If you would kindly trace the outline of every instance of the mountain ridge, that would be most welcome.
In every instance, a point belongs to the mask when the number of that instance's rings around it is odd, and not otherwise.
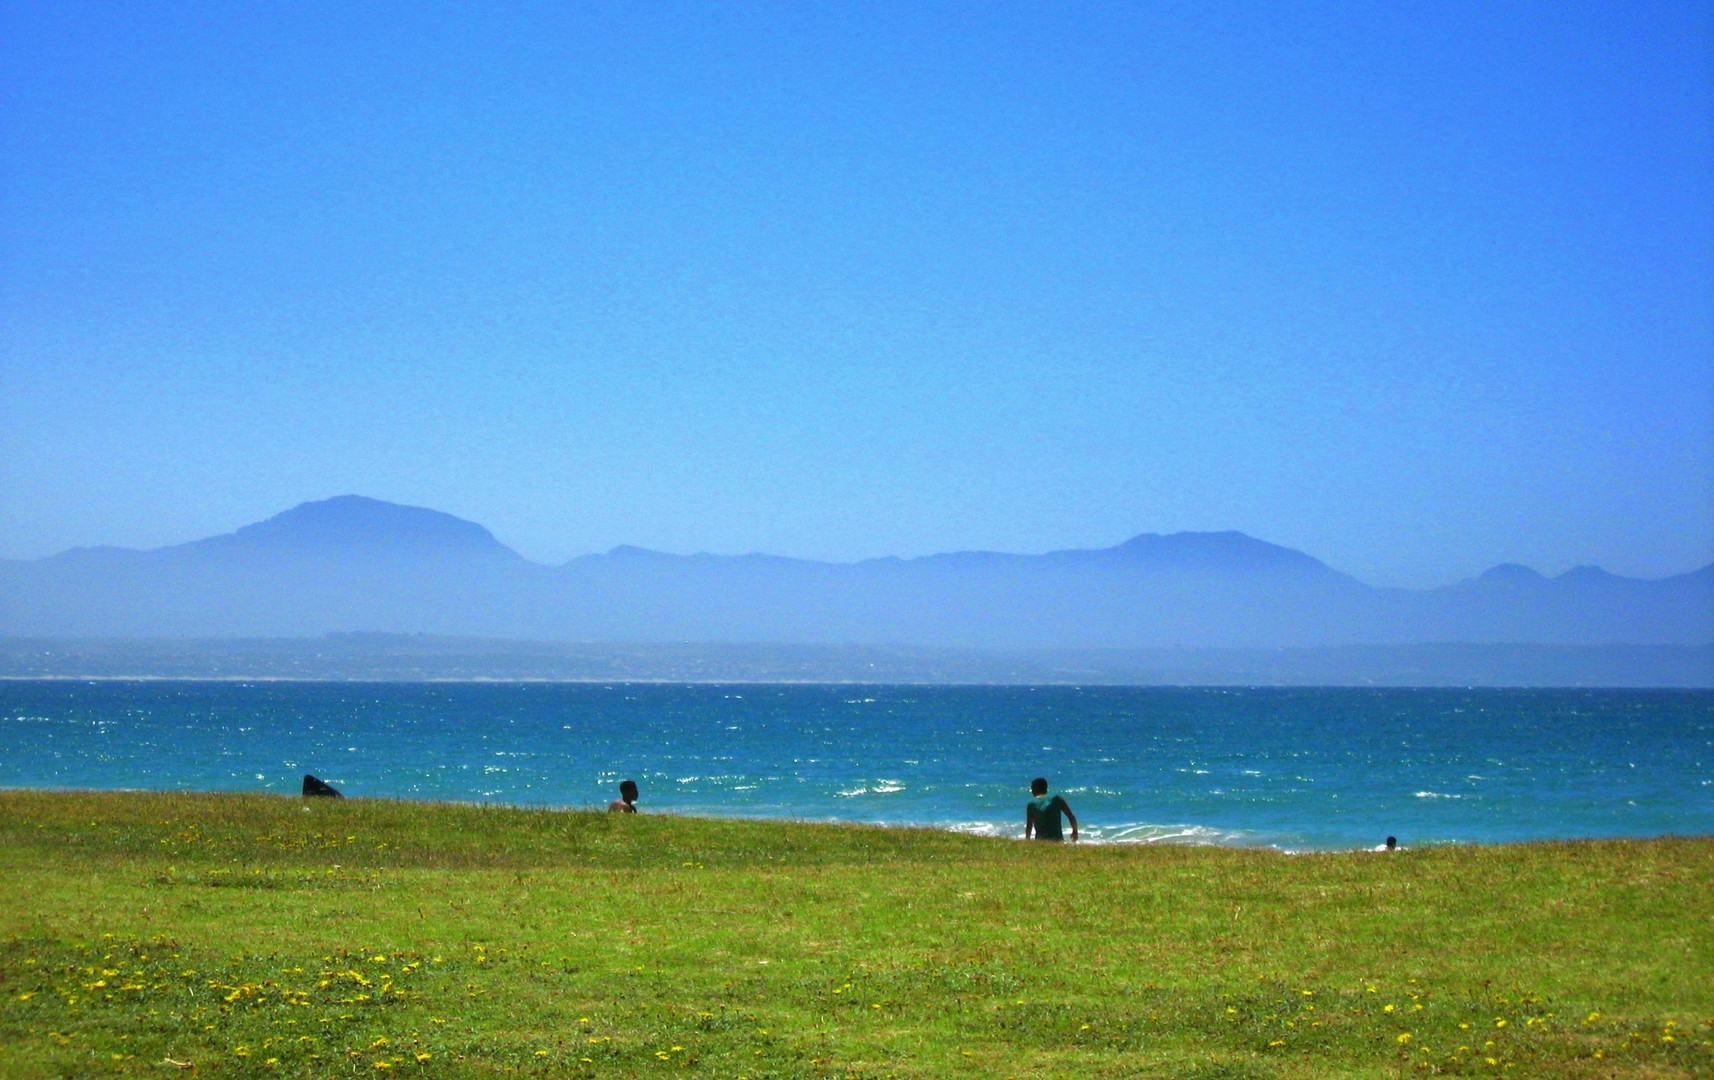
[[[487,551],[541,567],[558,568],[589,559],[609,557],[650,557],[668,559],[771,560],[809,565],[845,567],[877,563],[903,563],[970,558],[1031,559],[1074,559],[1094,556],[1136,558],[1195,567],[1240,568],[1249,565],[1287,565],[1361,581],[1314,556],[1234,530],[1184,531],[1169,534],[1141,533],[1107,547],[1054,549],[1036,554],[972,548],[914,556],[883,555],[842,562],[753,551],[731,556],[709,552],[677,553],[628,544],[573,557],[559,564],[530,560],[502,542],[486,527],[446,512],[351,494],[304,502],[261,521],[238,527],[233,532],[151,548],[130,548],[114,545],[77,546],[37,559],[0,559],[3,563],[34,563],[80,555],[156,554],[191,549],[282,546],[290,540],[316,547],[355,549],[352,539],[408,539],[412,548],[439,547]],[[1620,575],[1592,565],[1580,565],[1552,577],[1520,563],[1500,563],[1473,577],[1435,588],[1453,587],[1466,581],[1544,582],[1569,579],[1581,580],[1664,581],[1714,571],[1714,563],[1654,579]],[[407,524],[414,528],[407,532],[396,527]]]
[[[227,534],[155,549],[78,548],[39,560],[0,561],[0,634],[50,636],[231,636],[376,631],[594,641],[760,641],[996,648],[1296,647],[1446,641],[1699,645],[1714,641],[1714,565],[1666,578],[1637,580],[1582,566],[1552,579],[1517,564],[1501,564],[1476,577],[1428,590],[1372,587],[1306,553],[1232,531],[1137,535],[1111,547],[1028,554],[970,551],[836,563],[769,555],[672,554],[626,545],[552,565],[527,560],[480,525],[446,513],[351,495],[307,503]]]

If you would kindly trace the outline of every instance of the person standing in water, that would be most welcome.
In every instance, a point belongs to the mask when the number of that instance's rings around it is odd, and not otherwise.
[[[608,812],[627,813],[637,813],[635,803],[639,794],[637,784],[632,780],[626,779],[619,784],[620,798],[611,802],[608,808]]]
[[[1032,799],[1026,804],[1026,839],[1033,838],[1046,841],[1063,841],[1061,814],[1071,824],[1071,841],[1078,841],[1078,826],[1076,817],[1069,806],[1060,795],[1048,796],[1048,784],[1045,778],[1038,777],[1031,782]]]

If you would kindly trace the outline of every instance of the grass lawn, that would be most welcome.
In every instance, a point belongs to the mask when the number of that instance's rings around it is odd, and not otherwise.
[[[1568,843],[1297,856],[1231,849],[1026,844],[927,831],[371,801],[257,796],[0,791],[0,1076],[540,1076],[1256,1078],[1428,1076],[1680,1077],[1714,1075],[1714,838]]]

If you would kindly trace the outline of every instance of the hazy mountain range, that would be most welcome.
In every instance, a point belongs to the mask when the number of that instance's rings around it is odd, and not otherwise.
[[[527,561],[479,525],[435,511],[348,496],[304,504],[228,535],[147,551],[84,547],[40,560],[0,560],[0,635],[18,638],[252,638],[376,632],[573,642],[750,642],[998,649],[1282,648],[1448,642],[1555,645],[1701,646],[1714,641],[1714,566],[1659,580],[1632,579],[1583,566],[1551,579],[1519,565],[1500,565],[1473,579],[1426,591],[1368,586],[1309,555],[1233,532],[1142,535],[1112,548],[1029,555],[971,552],[837,564],[768,556],[670,555],[627,546],[553,566]]]

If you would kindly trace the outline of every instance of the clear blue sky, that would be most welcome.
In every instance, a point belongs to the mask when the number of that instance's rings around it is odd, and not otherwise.
[[[832,558],[1110,545],[1141,531],[1234,529],[1305,550],[1374,583],[1438,584],[1511,560],[1556,573],[1581,562],[1653,577],[1714,561],[1714,4],[695,4],[70,4],[0,6],[0,556],[32,557],[87,543],[153,546],[225,531],[309,499],[355,492],[477,519],[526,555],[551,562],[617,545]]]

